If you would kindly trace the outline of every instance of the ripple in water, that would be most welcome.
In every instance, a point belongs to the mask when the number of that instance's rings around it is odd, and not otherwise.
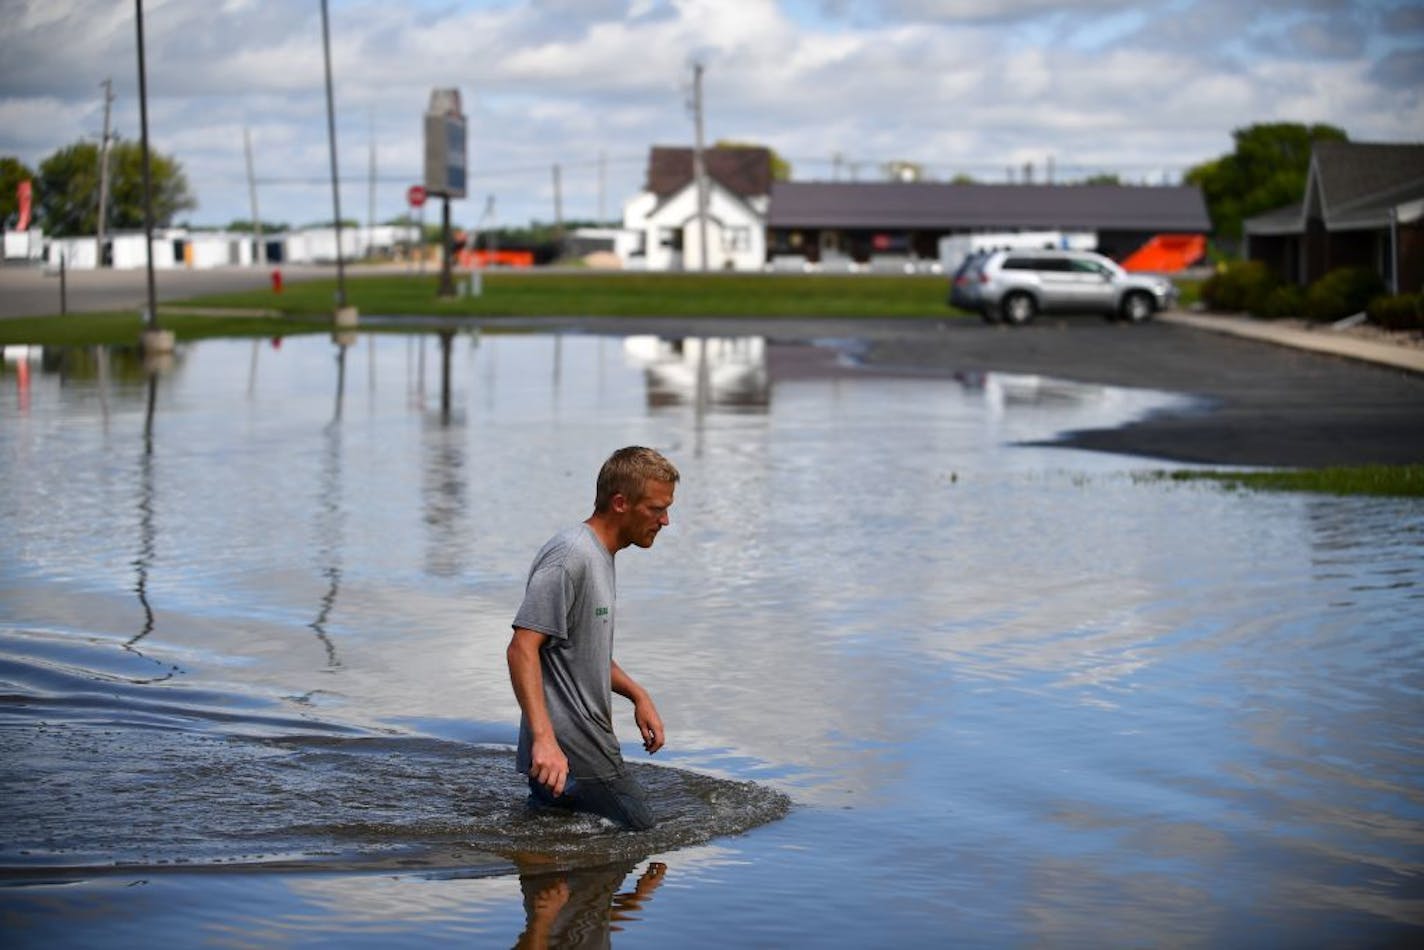
[[[0,650],[0,813],[7,835],[0,852],[0,876],[40,878],[111,871],[232,868],[352,870],[403,869],[498,875],[531,864],[571,868],[607,865],[737,834],[787,814],[788,798],[756,783],[729,781],[677,769],[630,763],[661,821],[653,831],[632,834],[594,817],[527,810],[525,780],[514,771],[512,748],[357,729],[312,719],[259,713],[252,699],[181,688],[164,688],[162,702],[135,703],[134,686],[107,673],[56,663],[51,657],[17,655],[13,639]]]

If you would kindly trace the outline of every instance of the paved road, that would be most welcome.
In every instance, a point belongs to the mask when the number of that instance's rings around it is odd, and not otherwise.
[[[131,309],[142,310],[147,300],[146,269],[131,270],[70,270],[65,275],[65,293],[69,312],[87,312]],[[58,272],[32,266],[8,264],[0,268],[0,317],[51,315],[60,313],[60,281]],[[158,270],[155,274],[156,293],[160,302],[204,294],[214,294],[270,287],[270,269],[232,267],[195,270]],[[283,265],[284,280],[292,281],[334,275],[334,267],[291,266]]]

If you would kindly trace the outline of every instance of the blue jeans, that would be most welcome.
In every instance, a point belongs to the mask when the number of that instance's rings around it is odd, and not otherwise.
[[[644,791],[633,777],[625,773],[614,778],[606,779],[568,777],[563,794],[556,798],[548,787],[533,779],[529,779],[531,806],[554,807],[595,814],[608,819],[634,831],[645,831],[655,826],[656,820],[647,803]]]

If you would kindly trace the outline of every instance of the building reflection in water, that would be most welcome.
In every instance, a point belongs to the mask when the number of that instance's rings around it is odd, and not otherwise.
[[[689,405],[701,411],[712,406],[764,410],[769,407],[771,390],[767,363],[766,342],[764,337],[692,337],[668,340],[653,336],[629,336],[624,341],[625,356],[645,370],[648,406],[655,407]]]
[[[611,945],[611,934],[622,929],[624,924],[638,920],[665,876],[666,865],[651,861],[630,890],[617,890],[637,867],[637,862],[624,862],[601,867],[556,871],[526,869],[521,873],[520,882],[527,924],[515,943],[516,948],[577,947],[606,947]]]
[[[1011,406],[1039,406],[1088,404],[1110,398],[1111,387],[1031,374],[1018,374],[998,372],[958,373],[956,377],[965,389],[982,393],[990,414],[997,414]]]

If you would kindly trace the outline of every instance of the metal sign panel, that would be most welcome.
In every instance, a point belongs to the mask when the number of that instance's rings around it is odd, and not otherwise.
[[[425,154],[424,187],[429,194],[456,198],[466,197],[467,167],[467,130],[466,119],[462,112],[458,89],[435,89],[431,94],[429,107],[424,119]]]

